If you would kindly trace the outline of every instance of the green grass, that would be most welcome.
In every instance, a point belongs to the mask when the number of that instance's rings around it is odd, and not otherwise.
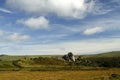
[[[59,59],[57,60],[58,57],[62,57],[62,55],[35,55],[19,56],[15,56],[1,55],[0,58],[0,69],[1,71],[8,70],[22,70],[37,71],[43,71],[47,70],[50,71],[55,70],[53,71],[66,70],[89,70],[98,69],[98,68],[94,66],[95,67],[85,66],[77,66],[73,64],[70,64],[70,63],[59,60]],[[115,51],[117,52],[111,52],[99,54],[91,55],[87,55],[87,56],[85,55],[84,57],[95,57],[93,58],[102,57],[116,57],[120,56],[120,51]],[[35,58],[37,58],[36,60],[32,60]],[[101,69],[100,67],[99,69]]]
[[[13,61],[0,61],[0,68],[14,68],[15,67],[12,62]]]
[[[111,52],[108,52],[100,54],[95,55],[95,57],[116,57],[120,56],[120,51],[115,51]]]
[[[32,58],[45,57],[51,58],[51,57],[55,58],[60,57],[62,57],[62,55],[18,55],[20,56],[16,55],[0,55],[0,60],[7,61],[12,61],[22,59],[28,59]]]
[[[113,52],[108,52],[96,54],[85,55],[81,55],[81,56],[86,57],[120,57],[120,51],[111,51]]]

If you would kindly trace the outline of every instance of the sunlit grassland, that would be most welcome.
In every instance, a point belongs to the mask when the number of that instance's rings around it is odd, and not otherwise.
[[[93,55],[83,55],[81,56],[77,55],[77,60],[75,63],[62,60],[62,56],[58,55],[59,56],[54,55],[36,56],[17,56],[1,55],[0,58],[0,80],[120,80],[120,52],[112,52],[108,53]],[[111,55],[113,56],[110,56]]]
[[[110,68],[112,69],[102,70],[91,70],[87,71],[89,70],[74,71],[1,71],[0,74],[0,80],[109,80],[109,76],[112,74],[120,74],[120,68]]]

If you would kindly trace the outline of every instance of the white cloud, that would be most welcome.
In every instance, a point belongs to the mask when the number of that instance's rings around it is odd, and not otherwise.
[[[7,1],[6,3],[14,8],[24,11],[28,13],[35,13],[40,14],[38,13],[46,14],[51,13],[59,15],[57,16],[70,17],[79,18],[83,18],[84,14],[85,13],[87,8],[86,7],[85,0],[65,0],[67,1],[63,0],[56,0],[58,1],[54,0],[7,0]]]
[[[22,47],[22,50],[12,50],[10,49],[9,53],[12,52],[10,53],[15,54],[17,53],[23,55],[36,55],[34,54],[39,55],[47,55],[54,54],[58,55],[62,54],[63,55],[71,51],[72,52],[75,54],[91,54],[104,52],[109,51],[116,51],[120,50],[120,42],[119,44],[120,38],[103,38],[105,39],[101,38],[103,39],[94,39],[90,40],[78,41],[71,41],[58,43],[42,44],[26,45],[22,45],[23,49]]]
[[[107,10],[102,9],[104,8],[102,4],[96,0],[88,0],[90,1],[82,0],[7,0],[6,3],[6,4],[14,9],[20,10],[26,12],[26,13],[35,14],[40,15],[38,14],[42,15],[55,14],[55,15],[67,18],[74,18],[81,19],[85,17],[88,13],[97,14],[102,14],[100,13],[104,14],[109,12],[110,10],[111,9]]]
[[[34,17],[24,20],[22,19],[17,21],[17,22],[22,24],[30,28],[35,29],[48,29],[49,27],[49,19],[48,21],[45,17],[41,16],[37,18],[34,18]]]
[[[2,8],[0,8],[1,13],[2,12],[11,14],[12,12],[12,11]]]
[[[98,33],[100,33],[106,30],[102,27],[94,27],[92,28],[86,29],[83,33],[83,34],[88,35],[92,35]]]
[[[17,42],[29,40],[30,37],[27,35],[21,35],[17,33],[13,33],[13,34],[8,36],[6,39],[9,41],[13,42]]]
[[[94,15],[102,15],[103,14],[109,13],[110,11],[114,10],[112,8],[106,8],[109,7],[107,4],[105,5],[104,3],[101,3],[99,0],[91,0],[91,1],[88,7],[88,12]],[[107,6],[107,7],[106,7]]]

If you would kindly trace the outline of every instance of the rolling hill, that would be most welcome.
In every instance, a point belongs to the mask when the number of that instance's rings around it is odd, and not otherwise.
[[[0,60],[11,61],[21,59],[27,58],[31,58],[44,57],[62,57],[62,55],[28,55],[16,56],[4,55],[0,55]],[[78,56],[91,57],[120,57],[120,51],[111,51],[113,52],[109,52],[97,54],[85,55],[75,55]]]
[[[97,54],[92,55],[88,55],[88,56],[95,57],[120,57],[120,51],[111,51],[113,52],[108,52]]]

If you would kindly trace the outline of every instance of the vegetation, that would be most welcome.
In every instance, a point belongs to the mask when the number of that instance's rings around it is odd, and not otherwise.
[[[91,57],[120,57],[120,51],[112,51],[113,52],[100,53],[102,54],[91,55]]]
[[[33,64],[48,65],[61,65],[62,66],[67,65],[67,62],[66,62],[62,60],[60,60],[56,58],[50,58],[44,57],[41,57],[37,58],[33,58]]]
[[[118,74],[111,74],[111,77],[110,75],[109,80],[120,80],[120,75]]]
[[[78,71],[1,71],[0,74],[0,80],[120,80],[119,77],[120,73],[120,69],[116,68],[111,68],[113,69],[101,70],[92,70],[88,71],[90,70],[80,71],[82,70]]]
[[[65,70],[99,70],[109,68],[120,68],[120,52],[110,52],[110,53],[99,54],[90,56],[86,55],[88,56],[75,56],[78,58],[74,61],[76,62],[65,60],[61,57],[63,56],[15,56],[1,55],[0,58],[0,69],[1,71],[8,70],[21,70],[38,71],[51,71],[58,70],[56,71]],[[108,56],[106,55],[108,54]],[[111,55],[113,56],[110,56]]]
[[[94,66],[99,67],[109,67],[107,68],[114,67],[120,67],[120,57],[92,57],[86,58],[78,57],[77,61],[76,59],[76,64],[78,65],[89,66],[93,66],[96,67]]]
[[[76,60],[74,61],[65,60],[62,56],[25,56],[15,56],[1,55],[0,58],[0,71],[1,75],[0,76],[0,80],[37,80],[120,80],[120,52],[111,52],[109,53],[100,54],[94,55],[76,55]],[[111,55],[113,56],[110,56]]]

